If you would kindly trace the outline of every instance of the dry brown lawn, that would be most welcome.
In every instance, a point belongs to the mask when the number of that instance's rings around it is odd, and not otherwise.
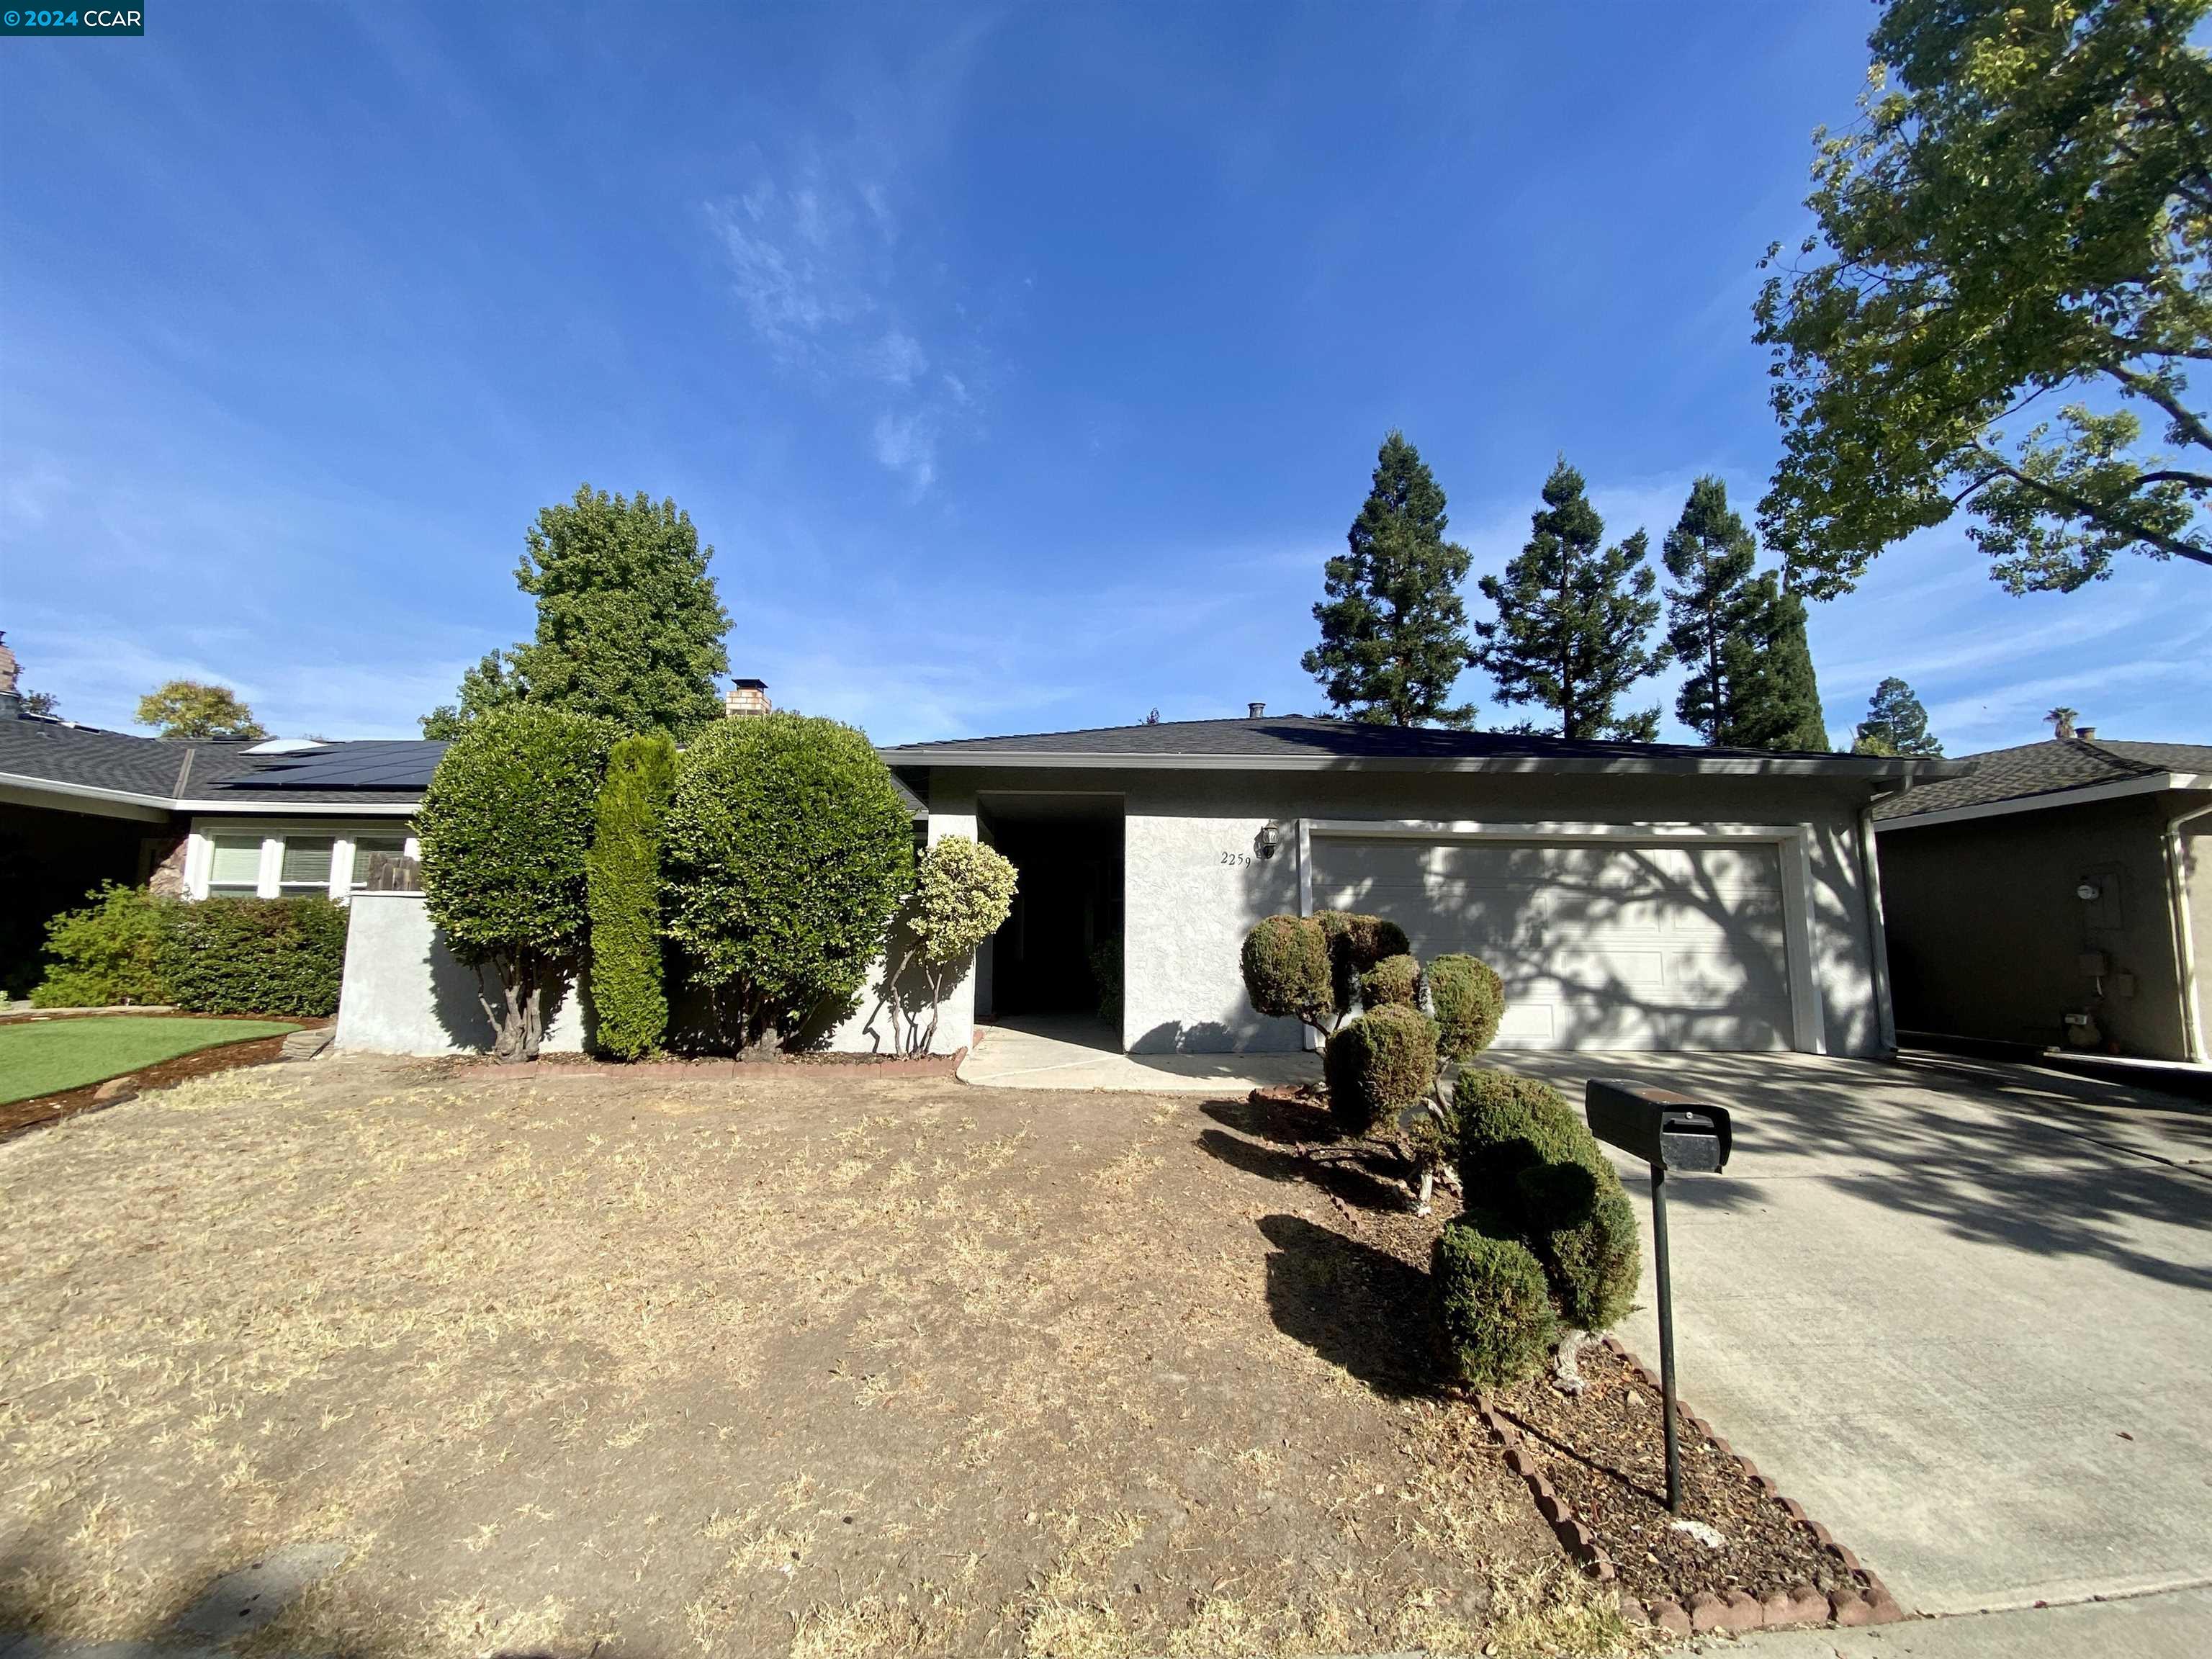
[[[244,1650],[371,1655],[1057,1654],[1601,1650],[1618,1637],[1455,1403],[1419,1387],[1419,1228],[1357,1169],[1317,1174],[1260,1109],[1182,1097],[1003,1091],[830,1068],[775,1068],[739,1082],[660,1082],[573,1070],[507,1081],[452,1065],[352,1058],[209,1077],[0,1147],[0,1628],[100,1639],[157,1634],[217,1576],[288,1545],[341,1544],[347,1558]]]

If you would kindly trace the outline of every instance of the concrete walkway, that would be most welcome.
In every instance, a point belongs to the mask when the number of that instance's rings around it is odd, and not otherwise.
[[[957,1074],[965,1082],[988,1086],[1242,1095],[1261,1085],[1304,1082],[1319,1077],[1318,1055],[1309,1054],[1127,1054],[1119,1052],[1118,1036],[1102,1021],[1079,1016],[1047,1016],[977,1024],[971,1052]]]
[[[1705,1095],[1735,1111],[1736,1153],[1727,1176],[1680,1178],[1670,1186],[1678,1353],[1684,1396],[1879,1573],[1909,1609],[1960,1614],[2212,1585],[2212,1114],[2200,1105],[2125,1085],[2010,1066],[1925,1056],[1891,1065],[1789,1055],[1514,1055],[1500,1063],[1550,1078],[1577,1101],[1589,1075],[1627,1075]],[[2070,1649],[2055,1620],[2042,1646],[1908,1647],[1908,1626],[1880,1638],[1826,1633],[1789,1653],[2123,1652],[2099,1643]],[[1650,1278],[1648,1182],[1642,1166],[1623,1166],[1647,1234],[1644,1304],[1621,1333],[1650,1361],[1657,1358]],[[2200,1597],[2130,1603],[2112,1620],[2148,1630],[2168,1618],[2199,1625]],[[1983,1624],[1991,1640],[2012,1626]]]
[[[1693,1651],[1733,1651],[1751,1659],[2200,1659],[2212,1644],[2212,1590],[2198,1588],[2108,1601],[1912,1621],[1876,1628],[1793,1632],[1757,1635],[1739,1644],[1702,1644]]]

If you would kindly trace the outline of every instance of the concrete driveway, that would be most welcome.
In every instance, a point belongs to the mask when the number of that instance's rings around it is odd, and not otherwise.
[[[1684,1396],[1883,1577],[1904,1605],[1927,1613],[1961,1613],[2166,1592],[2172,1615],[2198,1626],[2212,1559],[2212,1109],[2120,1085],[1929,1055],[1886,1065],[1790,1055],[1513,1055],[1497,1062],[1553,1080],[1578,1103],[1589,1075],[1628,1076],[1707,1095],[1735,1109],[1736,1152],[1728,1174],[1669,1183],[1679,1360]],[[1621,1334],[1651,1363],[1658,1358],[1650,1273],[1648,1182],[1642,1166],[1623,1164],[1647,1236],[1644,1303]],[[1900,1640],[1855,1635],[1867,1652],[1909,1650]]]

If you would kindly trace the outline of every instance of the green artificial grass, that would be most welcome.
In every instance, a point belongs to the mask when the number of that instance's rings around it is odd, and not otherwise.
[[[157,1016],[95,1016],[0,1024],[0,1105],[89,1085],[203,1048],[291,1032],[301,1027],[289,1022]]]

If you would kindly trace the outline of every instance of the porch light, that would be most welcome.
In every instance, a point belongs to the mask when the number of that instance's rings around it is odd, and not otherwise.
[[[1273,859],[1280,846],[1280,832],[1276,823],[1271,821],[1263,825],[1258,835],[1256,847],[1258,856],[1263,860]]]

